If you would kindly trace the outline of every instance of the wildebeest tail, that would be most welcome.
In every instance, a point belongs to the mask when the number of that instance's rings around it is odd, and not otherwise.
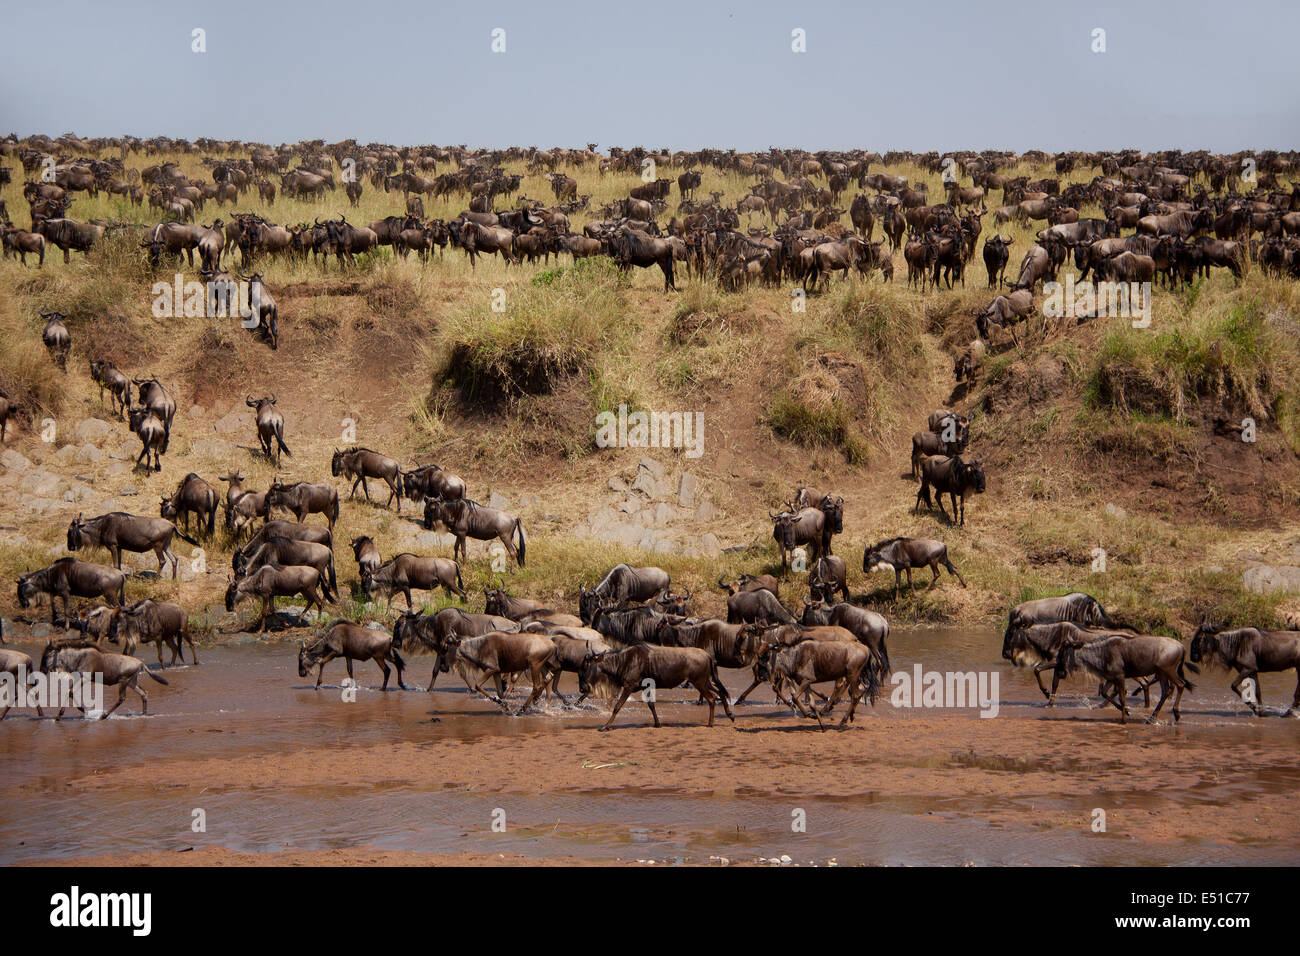
[[[177,527],[175,530],[176,535],[186,542],[196,546],[200,546],[200,542],[190,536]]]
[[[328,584],[330,592],[333,594],[335,601],[338,597],[338,591],[336,577],[336,573],[334,557],[331,553],[328,569]]]
[[[275,435],[279,448],[280,452],[291,457],[292,457],[292,454],[283,440],[282,428],[277,428]]]
[[[397,668],[399,672],[403,671],[406,667],[406,663],[395,647],[390,646],[389,650],[386,656],[388,660],[392,662]]]
[[[1194,664],[1184,659],[1179,661],[1178,672],[1179,677],[1184,683],[1188,692],[1195,690],[1195,684],[1185,677],[1184,668],[1185,668],[1199,675],[1201,670]]]
[[[164,678],[146,666],[143,671],[155,681],[164,685],[169,685],[169,682]]]
[[[455,564],[457,585],[463,596],[465,593],[460,565],[457,561]]]
[[[518,550],[519,564],[521,568],[525,566],[526,552],[526,542],[520,518],[516,518],[515,524],[512,530],[512,538],[515,530],[518,532],[519,540],[519,546]]]

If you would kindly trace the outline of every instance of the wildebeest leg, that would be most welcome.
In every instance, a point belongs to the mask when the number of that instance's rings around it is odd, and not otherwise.
[[[105,719],[121,706],[125,699],[128,685],[132,682],[124,682],[121,686],[119,696],[117,702],[100,716],[100,720]]]
[[[427,692],[432,692],[439,672],[439,663],[437,659],[434,660],[433,670],[427,690]]]
[[[1048,669],[1054,669],[1056,663],[1054,659],[1050,661],[1043,661],[1036,665],[1033,672],[1037,683],[1041,692],[1047,700],[1047,706],[1054,706],[1054,697],[1058,682],[1054,678],[1051,693],[1043,686],[1041,675],[1042,672]]]
[[[622,692],[618,700],[615,704],[609,717],[606,723],[598,729],[601,731],[608,731],[614,720],[617,714],[633,691],[634,687],[627,687]]]
[[[909,592],[913,591],[914,589],[912,570],[910,565],[905,568],[906,574],[908,580]]]
[[[1171,683],[1170,676],[1162,672],[1157,676],[1161,686],[1161,697],[1155,709],[1147,719],[1147,723],[1153,723],[1170,693]],[[1179,688],[1179,696],[1181,696],[1181,682]]]
[[[1230,689],[1240,697],[1242,696],[1241,686],[1247,678],[1253,681],[1255,702],[1247,702],[1253,713],[1258,717],[1261,713],[1262,698],[1257,671],[1249,670],[1241,673],[1230,685]],[[1300,701],[1300,683],[1297,687],[1297,701]]]
[[[662,726],[657,714],[657,710],[655,704],[654,696],[650,696],[645,698],[647,704],[652,715],[654,728],[659,728]]]
[[[378,664],[383,674],[383,682],[381,687],[381,691],[386,691],[391,673],[389,668],[382,655],[379,655],[372,659]],[[351,670],[351,658],[348,659],[349,673]]]
[[[363,481],[362,476],[358,474],[354,480],[352,484],[349,498],[355,498],[355,492],[357,485]]]
[[[345,657],[345,662],[348,678],[355,683],[355,680],[353,668],[353,659],[350,657]],[[385,666],[385,671],[388,671]]]
[[[756,677],[755,678],[749,687],[735,700],[734,704],[737,706],[741,704],[748,697],[751,692],[764,682]],[[1300,692],[1300,688],[1298,688],[1298,692]]]
[[[930,585],[928,586],[927,590],[933,589],[937,584],[940,575],[937,561],[932,561],[929,566],[932,571],[933,577]]]
[[[899,567],[895,566],[894,570],[895,570],[896,579],[895,584],[894,599],[897,600],[899,595],[899,591],[901,583],[902,571]]]
[[[520,715],[529,709],[547,687],[547,676],[542,666],[538,664],[530,669],[530,678],[532,682],[532,692],[529,698],[516,712],[516,716]]]

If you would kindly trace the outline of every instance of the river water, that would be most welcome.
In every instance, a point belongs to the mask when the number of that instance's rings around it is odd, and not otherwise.
[[[1227,855],[1221,843],[1193,839],[1156,845],[1093,838],[1085,831],[1010,832],[980,821],[979,812],[994,798],[807,798],[805,809],[819,821],[791,850],[788,803],[738,790],[722,796],[621,790],[508,794],[511,819],[524,822],[486,840],[464,821],[487,821],[506,795],[397,785],[258,788],[255,799],[230,790],[204,796],[205,812],[224,821],[218,833],[193,833],[176,823],[176,795],[148,787],[70,788],[67,783],[102,771],[171,760],[293,753],[337,740],[340,747],[360,748],[402,740],[561,732],[599,726],[607,712],[549,707],[546,714],[507,719],[491,703],[472,697],[455,675],[440,675],[437,693],[423,693],[433,661],[427,657],[408,658],[407,681],[418,691],[379,693],[380,672],[370,662],[356,664],[357,700],[349,707],[323,706],[324,694],[336,701],[345,671],[341,660],[327,665],[324,692],[298,676],[294,644],[248,642],[200,648],[201,665],[166,670],[169,687],[146,680],[151,715],[143,718],[133,693],[109,721],[42,720],[17,709],[0,724],[0,864],[213,844],[241,853],[355,847],[450,853],[485,850],[535,857],[571,856],[601,860],[707,861],[712,855],[747,861],[790,853],[798,863],[945,864],[1146,864],[1297,863],[1300,828],[1276,845],[1246,845]],[[1294,793],[1300,781],[1300,719],[1254,719],[1227,689],[1229,677],[1218,671],[1200,675],[1196,693],[1185,697],[1179,734],[1210,739],[1226,760],[1242,744],[1269,755],[1246,781],[1179,794],[1151,793],[1152,806],[1172,800],[1211,807],[1249,793]],[[924,660],[926,670],[982,670],[999,677],[1000,718],[1028,733],[1045,710],[1031,673],[1000,661],[1000,634],[982,630],[929,629],[894,632],[889,645],[896,673]],[[660,709],[666,723],[703,721],[691,692],[668,692]],[[1288,673],[1263,676],[1262,692],[1273,713],[1290,700],[1297,678]],[[737,714],[789,722],[791,717],[763,687]],[[1087,707],[1084,682],[1074,681],[1055,710],[1062,718]],[[1031,756],[982,767],[992,774],[1016,774],[1034,768]],[[619,715],[619,724],[645,722],[645,706],[629,703]],[[748,684],[748,672],[722,671],[733,697]],[[872,711],[902,718],[931,711],[893,709],[883,700]],[[979,720],[974,710],[951,711],[951,720]],[[952,754],[935,754],[934,768],[952,767]],[[1081,747],[1078,770],[1099,756]],[[1084,814],[1093,798],[1081,796],[1074,810]],[[34,654],[38,645],[13,645]]]

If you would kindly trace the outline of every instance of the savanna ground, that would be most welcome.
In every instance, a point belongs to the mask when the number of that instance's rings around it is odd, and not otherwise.
[[[116,507],[148,515],[190,470],[211,481],[235,468],[261,489],[275,476],[325,481],[346,418],[356,422],[356,442],[402,460],[436,461],[464,477],[474,499],[503,495],[528,530],[528,567],[496,574],[481,547],[463,569],[470,590],[503,578],[512,592],[576,610],[577,590],[618,562],[661,565],[695,595],[698,614],[725,613],[716,578],[778,567],[768,514],[805,483],[845,497],[845,532],[834,547],[848,562],[854,600],[885,612],[895,625],[995,626],[1015,602],[1079,588],[1149,630],[1186,637],[1201,619],[1279,627],[1297,597],[1246,589],[1241,574],[1250,565],[1300,565],[1300,291],[1253,268],[1237,283],[1222,270],[1178,293],[1156,288],[1150,329],[1134,329],[1122,318],[1034,328],[1018,347],[998,339],[972,387],[954,392],[951,360],[974,336],[972,313],[990,299],[977,254],[963,290],[909,291],[901,252],[894,256],[896,282],[839,280],[794,312],[790,287],[729,292],[679,273],[680,292],[664,294],[659,270],[621,275],[604,261],[511,267],[487,257],[473,271],[459,250],[424,265],[382,251],[347,270],[284,260],[265,263],[266,280],[279,301],[281,345],[276,353],[231,320],[152,318],[150,286],[176,269],[149,270],[130,243],[106,243],[87,258],[50,255],[43,270],[0,261],[0,385],[26,409],[6,443],[35,466],[71,480],[72,496],[28,510],[27,466],[1,468],[0,568],[9,580],[62,554],[68,520]],[[1024,722],[909,720],[907,734],[885,717],[839,737],[818,735],[791,757],[792,736],[778,732],[707,738],[705,729],[635,730],[591,758],[656,768],[693,793],[763,785],[758,768],[781,768],[818,792],[971,795],[1004,802],[996,826],[1041,827],[1043,810],[1012,805],[1022,783],[977,762],[936,776],[926,754],[1015,752]],[[305,749],[277,761],[131,766],[123,783],[148,788],[209,775],[219,785],[319,786],[333,758],[415,786],[500,767],[499,787],[560,791],[581,786],[561,762],[573,754],[575,733],[507,738],[509,748],[445,744],[439,759],[383,748]],[[574,531],[611,498],[610,477],[632,478],[643,456],[661,462],[671,486],[689,470],[716,512],[686,523],[692,536],[715,535],[722,553],[647,553],[578,536]],[[912,514],[917,484],[907,477],[911,435],[938,406],[967,412],[989,480],[986,494],[970,500],[964,528],[934,513]],[[86,369],[89,358],[108,357],[130,374],[158,374],[179,403],[171,449],[158,476],[130,469],[138,444],[101,402]],[[219,529],[203,574],[129,581],[127,595],[168,597],[192,610],[194,627],[208,641],[226,640],[254,610],[221,610],[231,543]],[[359,604],[349,538],[371,533],[384,555],[424,549],[408,503],[400,516],[360,500],[344,502],[335,540],[345,600],[335,613],[356,619],[392,617],[382,606]],[[860,573],[863,545],[898,534],[943,538],[970,588],[949,579],[894,600],[892,575]],[[704,453],[595,447],[595,415],[619,407],[704,413]],[[1059,792],[1097,786],[1095,769],[1068,763],[1109,728],[1053,721],[1040,783]],[[324,202],[239,203],[283,224],[344,212],[358,224],[402,211],[402,200],[367,186],[358,211],[337,191]],[[1287,796],[1275,793],[1220,807],[1241,840],[1295,839]],[[292,454],[278,469],[259,456],[247,396],[276,392]],[[1206,739],[1139,787],[1190,793],[1216,756]],[[1114,730],[1107,773],[1130,788],[1150,746],[1140,730]],[[40,309],[68,312],[74,350],[65,376],[40,345]],[[626,195],[639,177],[568,168],[595,206]],[[281,863],[410,862],[419,855],[356,850],[280,854]],[[153,222],[148,213],[104,197],[74,201],[69,215]],[[1161,840],[1196,826],[1197,806],[1184,800],[1137,838]],[[76,426],[88,417],[112,424],[99,461],[81,458]],[[701,195],[722,189],[731,203],[749,191],[743,178],[705,168]],[[256,856],[207,849],[185,856],[206,864],[264,862]],[[1249,416],[1260,424],[1253,445],[1213,426]],[[550,199],[547,181],[515,164],[525,196]],[[943,194],[938,176],[904,165],[886,169],[928,183],[934,200]],[[1013,236],[1011,272],[1032,240],[1032,229],[1002,227]],[[170,854],[121,854],[97,862],[186,862]],[[150,157],[177,160],[196,180],[207,173],[192,154]],[[426,202],[428,216],[454,217],[460,201]],[[0,597],[6,623],[20,616],[11,586]],[[10,209],[25,217],[18,182],[3,189]],[[448,862],[514,862],[497,854],[471,853]],[[45,417],[59,425],[52,444],[38,434]],[[1092,571],[1095,548],[1106,550],[1105,573]],[[505,290],[505,312],[492,311],[495,289]],[[280,634],[297,641],[309,632],[285,625]],[[634,789],[615,772],[604,786]],[[423,595],[432,609],[449,603],[442,595]],[[1002,666],[992,643],[986,665]],[[705,771],[685,769],[704,753]]]

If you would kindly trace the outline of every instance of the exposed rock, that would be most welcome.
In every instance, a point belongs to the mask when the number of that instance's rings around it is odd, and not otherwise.
[[[100,443],[110,436],[113,430],[110,424],[102,420],[94,418],[87,418],[78,423],[74,429],[74,434],[77,440],[82,443]]]
[[[658,482],[650,472],[644,469],[640,469],[631,486],[633,490],[638,491],[653,499],[660,495]]]
[[[664,478],[666,471],[664,465],[655,459],[647,457],[643,457],[638,464],[639,469],[648,471],[655,480],[658,481]]]
[[[720,554],[722,549],[719,541],[713,533],[709,532],[701,536],[699,546],[701,552],[708,556],[714,556]]]
[[[608,488],[614,492],[622,494],[627,492],[629,487],[625,480],[618,476],[612,476],[608,482]]]
[[[103,454],[99,448],[92,444],[87,443],[79,449],[76,456],[76,461],[84,463],[97,463],[102,459]]]
[[[1126,510],[1119,506],[1112,503],[1107,503],[1103,510],[1106,515],[1121,521],[1127,521],[1128,517]]]
[[[1300,567],[1290,566],[1273,566],[1260,564],[1249,568],[1243,573],[1243,586],[1248,590],[1261,594],[1285,592],[1300,593]]]
[[[701,501],[695,512],[695,520],[702,522],[706,522],[714,519],[718,515],[718,510],[712,502],[706,499]]]
[[[506,497],[494,491],[490,493],[487,503],[487,506],[494,509],[503,511],[509,509],[510,502]]]
[[[11,449],[5,449],[0,455],[0,465],[13,472],[25,472],[33,467],[31,462],[21,454],[15,450]]]
[[[678,488],[678,498],[680,506],[688,509],[696,507],[696,497],[698,489],[698,480],[694,474],[689,472],[683,472],[679,479]]]

